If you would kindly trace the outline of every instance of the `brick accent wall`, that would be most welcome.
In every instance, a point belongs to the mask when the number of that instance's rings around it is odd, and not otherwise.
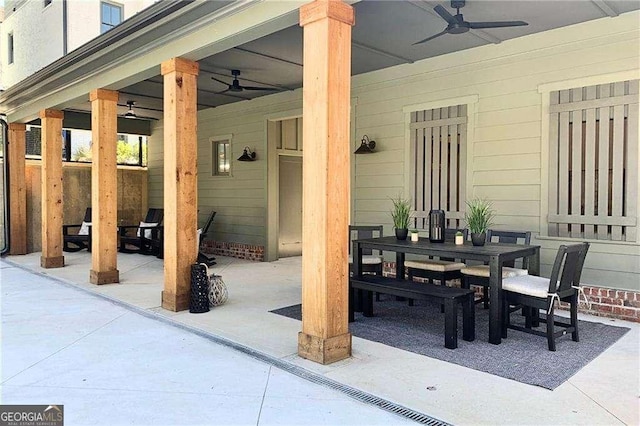
[[[590,306],[584,302],[584,298],[580,294],[580,312],[598,316],[620,319],[635,322],[640,322],[640,292],[634,291],[611,289],[592,286],[582,286],[585,294],[590,303]],[[383,271],[383,275],[388,276],[395,276],[395,262],[384,262]],[[568,305],[562,302],[560,308],[568,309]],[[483,289],[476,287],[476,293],[481,294]],[[416,281],[423,280],[416,277]],[[454,283],[459,286],[459,283]]]
[[[255,261],[264,261],[264,257],[265,251],[263,246],[252,245],[232,242],[221,242],[210,240],[205,240],[202,245],[202,248],[205,253],[209,254],[225,256]]]

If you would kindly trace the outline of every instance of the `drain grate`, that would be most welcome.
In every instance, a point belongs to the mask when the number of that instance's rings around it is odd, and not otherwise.
[[[103,294],[97,293],[67,281],[42,273],[34,271],[13,262],[3,259],[6,263],[36,275],[40,275],[63,285],[105,300],[143,316],[191,333],[223,346],[231,348],[277,368],[319,385],[333,389],[363,403],[374,406],[386,411],[421,424],[432,426],[449,426],[450,424],[420,412],[341,383],[283,360],[261,352],[244,345],[190,326],[178,322],[155,312],[143,309]]]

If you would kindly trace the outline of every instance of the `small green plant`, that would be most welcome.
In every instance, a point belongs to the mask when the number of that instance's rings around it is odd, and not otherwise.
[[[465,213],[465,220],[471,233],[479,234],[487,231],[492,224],[492,220],[495,214],[494,210],[492,208],[492,203],[484,199],[477,198],[466,201],[467,209]]]
[[[461,231],[457,231],[455,235],[456,236],[461,236],[459,237],[463,236],[463,233]]]
[[[393,208],[391,212],[392,217],[394,226],[397,229],[408,229],[409,224],[411,215],[411,202],[400,195],[397,196],[399,197],[391,199],[393,203]]]
[[[416,229],[411,229],[410,232],[413,233],[417,233],[420,232]]]

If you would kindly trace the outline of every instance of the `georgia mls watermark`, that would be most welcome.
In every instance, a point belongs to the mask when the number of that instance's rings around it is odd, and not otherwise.
[[[0,426],[63,426],[64,422],[64,409],[63,405],[0,405]]]

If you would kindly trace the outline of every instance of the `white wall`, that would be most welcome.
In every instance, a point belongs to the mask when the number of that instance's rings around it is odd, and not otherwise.
[[[408,144],[405,109],[410,106],[458,98],[477,96],[469,141],[467,193],[491,199],[498,214],[495,227],[507,229],[526,229],[536,233],[545,228],[546,152],[543,144],[542,95],[538,91],[539,86],[567,80],[586,81],[593,76],[630,72],[640,78],[640,13],[635,12],[615,18],[607,18],[487,46],[357,76],[352,79],[352,96],[355,100],[351,146],[354,151],[364,133],[377,142],[376,154],[351,157],[354,164],[352,222],[360,224],[384,224],[386,234],[392,234],[389,198],[409,188],[405,178],[405,154]],[[220,214],[216,218],[216,238],[266,246],[266,116],[301,107],[301,91],[297,90],[199,112],[198,118],[200,223],[214,207]],[[587,259],[583,282],[606,287],[640,290],[640,244],[594,242]],[[246,144],[257,150],[258,161],[250,163],[233,162],[233,178],[212,178],[209,136],[233,134],[233,159],[237,158]],[[150,147],[150,205],[161,203],[161,152],[154,152],[163,138],[156,134]],[[559,244],[572,241],[541,237],[533,242],[542,245],[542,271],[547,274]]]
[[[9,15],[0,27],[0,43],[1,47],[2,87],[5,89],[20,81],[63,56],[63,2],[59,0],[54,1],[44,8],[42,0],[31,0],[25,2],[13,13]],[[94,38],[100,35],[100,0],[68,0],[68,53]],[[124,4],[124,19],[128,18],[155,2],[152,0],[130,0],[126,2],[110,2],[114,4]],[[7,37],[12,31],[14,35],[14,64],[7,64]]]

